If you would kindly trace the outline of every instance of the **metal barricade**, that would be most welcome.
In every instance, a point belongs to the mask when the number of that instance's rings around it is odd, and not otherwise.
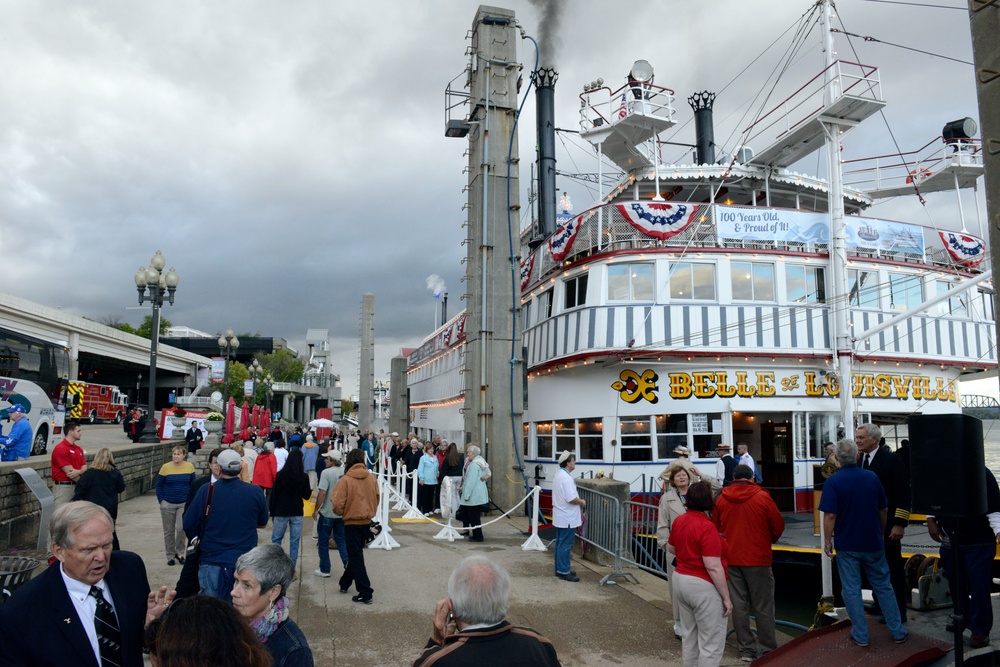
[[[625,547],[623,551],[622,560],[641,569],[666,577],[664,555],[657,545],[656,534],[658,519],[658,505],[630,500],[625,503],[624,513],[623,538]]]
[[[615,577],[631,578],[635,583],[639,583],[634,575],[623,570],[622,557],[626,542],[624,538],[625,519],[622,506],[617,498],[587,488],[578,488],[578,495],[587,502],[584,523],[578,533],[584,552],[591,547],[609,555],[613,558],[612,572],[601,579],[600,585],[616,584]]]

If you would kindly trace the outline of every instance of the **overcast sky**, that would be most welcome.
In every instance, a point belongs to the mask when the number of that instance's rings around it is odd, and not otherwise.
[[[297,0],[290,2],[72,2],[0,0],[5,27],[0,59],[0,290],[94,319],[115,314],[134,324],[141,323],[132,276],[159,248],[182,277],[175,304],[163,312],[173,323],[215,333],[228,327],[284,338],[303,352],[306,328],[328,328],[345,396],[357,391],[360,303],[364,291],[376,295],[376,379],[388,379],[389,361],[404,346],[416,346],[433,328],[437,303],[424,281],[437,273],[447,285],[451,315],[461,308],[465,141],[444,138],[444,86],[463,71],[476,2],[392,0],[364,3]],[[598,76],[617,88],[634,60],[644,58],[656,68],[656,83],[676,90],[679,126],[663,138],[692,143],[693,127],[686,97],[699,90],[716,91],[716,141],[732,151],[737,131],[810,3],[797,0],[640,1],[622,4],[572,0],[555,32],[557,126],[576,130],[579,91]],[[938,135],[944,122],[967,115],[978,119],[972,66],[852,38],[859,60],[880,67],[888,122],[902,151],[917,149]],[[962,11],[855,0],[840,0],[837,8],[848,32],[971,61],[968,15],[961,0],[939,0]],[[874,117],[844,141],[845,158],[893,152],[883,121]],[[823,67],[815,30],[775,95],[796,89]],[[557,142],[559,171],[597,172],[595,159],[576,137],[561,134]],[[527,102],[520,139],[522,199],[535,146],[533,100]],[[928,214],[911,201],[876,206],[873,215],[927,224]],[[556,187],[569,192],[577,211],[590,206],[597,193],[565,176]],[[539,14],[530,2],[506,2],[529,34],[538,37]],[[787,29],[791,30],[752,69],[736,75]],[[522,41],[517,54],[530,72],[535,53]],[[856,59],[842,35],[837,37],[840,58]],[[802,172],[825,172],[815,155]]]

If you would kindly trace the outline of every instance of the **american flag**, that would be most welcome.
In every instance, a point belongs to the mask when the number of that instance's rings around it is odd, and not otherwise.
[[[628,112],[626,99],[626,95],[623,93],[621,97],[621,104],[618,113],[618,118],[619,120],[623,119],[627,116]]]

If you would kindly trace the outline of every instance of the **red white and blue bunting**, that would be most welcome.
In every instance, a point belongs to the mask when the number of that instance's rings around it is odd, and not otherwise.
[[[578,216],[558,226],[548,242],[549,248],[553,258],[556,261],[561,261],[568,256],[573,244],[582,224],[583,216]]]
[[[535,260],[536,254],[533,253],[523,260],[520,265],[520,283],[522,292],[526,288],[530,281],[531,276]]]
[[[939,235],[949,255],[958,263],[967,267],[974,267],[981,263],[985,256],[986,247],[983,240],[962,232],[938,231]]]
[[[616,204],[618,209],[629,223],[648,236],[661,240],[671,238],[685,229],[691,222],[697,213],[698,206],[684,203],[648,202],[630,202],[625,204]]]

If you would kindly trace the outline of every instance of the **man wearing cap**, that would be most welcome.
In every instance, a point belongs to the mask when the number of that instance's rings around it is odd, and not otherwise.
[[[317,537],[318,541],[319,568],[313,573],[317,576],[327,578],[331,577],[331,565],[329,553],[329,542],[331,535],[335,541],[343,564],[346,568],[348,559],[343,518],[333,511],[331,499],[333,490],[343,475],[342,451],[331,449],[322,455],[326,460],[326,466],[321,475],[318,483],[315,510],[313,517],[318,523]]]
[[[556,544],[554,553],[555,573],[559,579],[572,582],[578,582],[579,578],[571,569],[570,553],[573,545],[575,529],[582,525],[582,508],[586,508],[586,501],[579,498],[575,482],[571,475],[575,467],[575,455],[568,451],[563,451],[558,458],[559,469],[553,482],[552,498],[553,524],[556,528]]]
[[[54,449],[51,455],[51,474],[53,485],[54,507],[57,508],[73,499],[76,483],[87,467],[83,449],[77,444],[82,436],[82,430],[78,421],[67,421],[64,428],[65,437]]]
[[[218,482],[201,486],[184,515],[184,530],[191,542],[198,540],[200,555],[198,578],[201,593],[231,602],[235,565],[240,556],[257,546],[258,541],[257,528],[268,524],[268,507],[261,489],[238,478],[242,465],[242,459],[234,450],[226,449],[218,457]]]
[[[13,422],[9,436],[0,436],[0,447],[2,447],[2,454],[0,454],[0,461],[14,461],[29,458],[31,453],[32,430],[25,414],[26,410],[22,404],[16,402],[6,410],[9,420]]]
[[[716,464],[716,476],[724,488],[733,483],[733,472],[737,464],[735,458],[730,454],[731,446],[720,442],[717,447],[718,460]]]

